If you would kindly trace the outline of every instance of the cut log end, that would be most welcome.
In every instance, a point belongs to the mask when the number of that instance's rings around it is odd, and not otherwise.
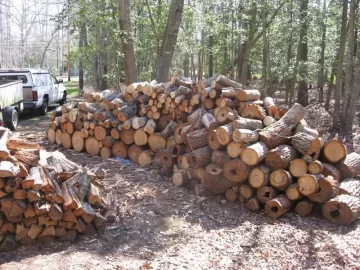
[[[360,199],[352,196],[343,194],[336,197],[325,203],[322,208],[322,213],[325,218],[331,222],[336,224],[347,225],[351,224],[355,220],[360,216]]]

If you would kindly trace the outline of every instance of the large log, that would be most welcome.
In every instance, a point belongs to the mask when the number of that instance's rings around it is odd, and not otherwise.
[[[223,169],[220,167],[214,164],[210,164],[206,166],[205,170],[205,174],[202,180],[202,184],[205,189],[209,192],[213,194],[220,194],[224,193],[228,189],[236,185],[237,184],[226,179],[223,173]]]
[[[141,152],[138,158],[138,164],[141,166],[147,166],[151,164],[153,162],[155,154],[154,153],[152,150],[146,150],[142,152]]]
[[[280,120],[262,130],[259,134],[260,136],[260,140],[264,142],[270,149],[272,149],[279,145],[284,144],[289,140],[289,138],[292,134],[292,129],[299,123],[301,119],[303,119],[306,113],[306,109],[300,104],[296,103],[291,108]]]
[[[127,158],[128,154],[128,147],[124,142],[120,141],[119,141],[115,143],[114,144],[112,147],[112,153],[115,157],[119,157],[123,159]]]
[[[228,78],[223,75],[218,75],[218,77],[216,77],[216,83],[220,84],[226,87],[230,87],[243,89],[244,88],[243,85]],[[212,87],[214,81],[211,84]]]
[[[125,129],[121,130],[120,135],[120,140],[127,145],[132,145],[134,143],[134,139],[135,129],[131,128],[129,129]]]
[[[85,142],[83,137],[81,131],[75,131],[72,136],[72,146],[75,151],[80,152],[84,151],[85,147]]]
[[[147,145],[148,141],[148,136],[149,136],[147,132],[142,128],[138,129],[137,129],[134,134],[134,143],[139,146],[143,146]]]
[[[208,147],[206,146],[207,147],[200,148],[190,153],[189,157],[190,163],[190,167],[193,168],[199,168],[204,167],[208,164],[210,163],[211,159],[212,150]]]
[[[150,134],[148,138],[148,144],[150,148],[153,152],[157,152],[161,150],[166,148],[166,139],[159,133],[152,133],[154,134]]]
[[[311,136],[315,137],[319,137],[319,132],[317,130],[313,129],[310,128],[305,120],[306,119],[302,119],[295,128],[294,133],[294,134],[301,133],[305,133],[310,135]]]
[[[319,182],[319,188],[318,192],[312,194],[307,196],[309,200],[310,200],[317,203],[322,204],[338,195],[339,193],[339,183],[336,179],[329,175],[329,176],[320,179]]]
[[[360,198],[354,197],[350,195],[342,194],[332,199],[325,203],[322,207],[322,213],[325,218],[331,222],[342,225],[348,225],[355,221],[360,215]]]
[[[334,165],[323,162],[323,169],[322,173],[325,177],[330,176],[334,177],[336,180],[340,181],[341,179],[341,174],[340,172]]]
[[[216,134],[218,142],[222,145],[226,145],[232,141],[233,128],[232,123],[229,123],[229,124],[222,126],[218,127],[216,130]]]
[[[245,181],[248,178],[250,171],[249,167],[241,161],[242,160],[238,158],[225,162],[224,165],[224,174],[226,178],[230,181],[237,183],[241,183]]]
[[[270,218],[275,219],[283,215],[289,211],[291,209],[292,205],[291,201],[284,195],[282,194],[277,197],[273,199],[268,201],[265,206],[265,212]]]
[[[237,97],[239,101],[250,101],[259,100],[261,96],[260,92],[257,90],[242,90],[238,92]]]
[[[249,184],[250,185],[255,188],[258,189],[263,186],[265,186],[269,184],[270,175],[271,171],[270,170],[267,166],[263,165],[260,165],[260,166],[253,168],[250,173],[249,176],[248,180]]]
[[[273,171],[279,169],[287,169],[290,164],[292,160],[296,159],[297,155],[297,154],[296,150],[292,147],[288,145],[280,145],[275,148],[269,151],[266,156],[265,160],[265,164]]]
[[[190,147],[192,151],[194,151],[205,146],[207,146],[208,140],[207,141],[208,135],[208,131],[205,127],[204,129],[197,130],[187,133],[186,136],[188,144]]]
[[[360,197],[360,180],[358,179],[349,178],[342,181],[340,184],[339,194],[347,194],[356,197]]]
[[[343,178],[350,178],[360,175],[360,155],[357,153],[353,152],[345,157],[346,158],[336,165],[337,169],[340,171],[342,179]]]
[[[99,142],[95,137],[89,136],[85,141],[85,146],[86,152],[93,156],[98,156],[100,152]]]
[[[269,150],[265,143],[261,142],[258,142],[244,149],[241,154],[241,159],[246,165],[253,166],[258,164],[263,160],[264,160]]]
[[[147,149],[145,146],[139,146],[135,144],[132,144],[128,149],[128,155],[130,159],[133,163],[138,164],[139,156],[139,155]]]
[[[317,137],[314,137],[305,133],[296,133],[292,138],[291,143],[294,148],[304,155],[308,155],[316,159],[319,155],[323,144],[321,138]]]
[[[323,153],[324,155],[325,161],[329,162],[327,163],[335,164],[339,162],[345,158],[347,154],[347,150],[345,145],[341,142],[337,140],[331,140],[325,144],[324,147]]]

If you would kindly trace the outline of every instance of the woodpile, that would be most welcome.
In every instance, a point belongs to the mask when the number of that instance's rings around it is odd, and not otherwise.
[[[105,158],[116,156],[124,159],[130,158],[132,162],[144,166],[162,167],[166,171],[173,171],[173,183],[177,186],[192,186],[198,196],[216,194],[224,194],[229,201],[239,200],[251,210],[257,212],[263,209],[270,218],[277,218],[293,209],[300,216],[307,216],[318,206],[322,207],[324,217],[332,222],[339,224],[351,224],[360,214],[360,204],[358,180],[354,179],[360,172],[360,154],[348,153],[344,144],[336,139],[325,143],[317,131],[308,127],[304,118],[307,110],[299,104],[295,104],[288,110],[277,107],[270,96],[262,100],[260,92],[254,89],[245,89],[244,86],[221,75],[196,83],[186,78],[173,77],[169,83],[146,82],[129,85],[123,93],[107,91],[87,95],[84,103],[63,105],[61,109],[62,114],[55,115],[47,132],[49,141],[80,152],[85,151],[92,155],[100,155]]]
[[[64,155],[59,152],[50,153],[40,150],[39,144],[29,142],[23,139],[8,138],[8,130],[1,128],[0,133],[0,154],[1,158],[0,165],[0,251],[7,251],[15,248],[19,244],[30,244],[37,241],[45,243],[57,239],[63,241],[73,241],[78,234],[102,232],[105,230],[106,222],[114,218],[114,212],[110,211],[112,202],[106,200],[112,196],[101,197],[101,190],[96,184],[97,175],[67,159]]]

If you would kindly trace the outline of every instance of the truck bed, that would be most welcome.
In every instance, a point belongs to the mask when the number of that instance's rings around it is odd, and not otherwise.
[[[8,81],[0,80],[0,110],[1,110],[7,107],[18,103],[24,100],[23,96],[22,83],[21,81]]]

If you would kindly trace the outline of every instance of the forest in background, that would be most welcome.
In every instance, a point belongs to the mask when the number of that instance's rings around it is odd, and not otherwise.
[[[8,41],[12,31],[1,31],[1,42],[8,42],[7,46],[1,45],[1,66],[36,66],[61,71],[65,70],[69,59],[70,66],[79,68],[81,90],[85,81],[95,89],[118,88],[122,82],[128,84],[135,81],[168,80],[170,75],[180,75],[197,80],[221,73],[249,86],[254,79],[261,79],[263,93],[272,96],[274,92],[281,89],[288,104],[292,104],[296,101],[306,106],[309,101],[309,88],[314,88],[318,92],[317,99],[328,111],[331,107],[335,127],[351,129],[359,93],[360,77],[358,39],[359,29],[358,0],[255,0],[251,1],[235,0],[92,0],[72,0],[56,3],[50,0],[34,1],[17,0],[17,20],[11,13],[12,0],[0,0],[1,25],[17,22],[19,39]],[[13,44],[20,48],[18,51],[13,48]],[[331,98],[336,100],[332,107]],[[69,43],[70,53],[66,52]]]

